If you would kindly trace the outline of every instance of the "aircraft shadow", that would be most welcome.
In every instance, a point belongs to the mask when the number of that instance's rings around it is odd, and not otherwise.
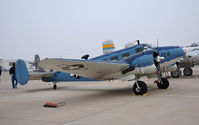
[[[181,79],[192,79],[199,78],[199,75],[197,74],[195,74],[191,76],[182,76]]]
[[[24,92],[32,93],[39,92],[54,91],[70,91],[87,92],[92,92],[92,95],[96,94],[99,95],[114,96],[112,95],[119,96],[128,96],[128,95],[132,96],[133,92],[132,93],[132,88],[130,86],[118,88],[116,89],[117,88],[110,89],[112,88],[107,89],[103,88],[95,88],[89,87],[89,89],[86,85],[86,87],[80,86],[82,87],[74,86],[60,86],[55,90],[52,87],[48,88],[35,89],[27,90]],[[148,93],[151,94],[155,94],[157,92],[161,92],[157,90],[160,90],[155,86],[153,86],[149,85],[148,88]]]

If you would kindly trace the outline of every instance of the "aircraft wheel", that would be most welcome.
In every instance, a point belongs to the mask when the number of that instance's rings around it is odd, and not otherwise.
[[[185,76],[191,76],[193,72],[193,70],[189,67],[185,68],[184,68],[183,72]]]
[[[53,89],[57,89],[57,85],[55,83],[53,86]]]
[[[146,93],[147,91],[147,85],[142,81],[138,81],[138,86],[139,86],[138,88],[136,83],[134,84],[132,89],[135,95],[142,95]]]
[[[179,78],[181,76],[182,72],[180,71],[172,71],[171,74],[172,78]]]
[[[169,81],[165,78],[161,78],[161,82],[157,83],[158,88],[161,89],[167,89],[169,86]]]

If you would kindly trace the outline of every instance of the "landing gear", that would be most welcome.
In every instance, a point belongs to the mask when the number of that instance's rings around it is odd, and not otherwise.
[[[146,84],[142,81],[139,81],[137,79],[132,88],[132,89],[135,95],[141,95],[146,94],[147,90],[148,89]]]
[[[183,72],[185,76],[191,76],[193,72],[193,70],[189,67],[185,67],[187,68],[184,68]]]
[[[56,91],[57,87],[56,82],[55,84],[54,82],[53,89],[55,89]]]
[[[157,81],[157,85],[159,89],[167,89],[169,86],[169,81],[165,78],[161,78],[161,81]]]
[[[172,77],[175,78],[179,78],[181,76],[182,72],[180,71],[172,71],[171,74]]]

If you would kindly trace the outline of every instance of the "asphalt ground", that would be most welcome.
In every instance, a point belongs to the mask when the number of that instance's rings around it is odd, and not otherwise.
[[[151,125],[199,125],[199,67],[195,67],[193,76],[189,77],[182,77],[178,79],[169,79],[170,83],[169,89],[165,90],[161,90],[152,82],[156,79],[149,79],[143,78],[142,80],[146,82],[148,86],[148,96],[133,96],[131,89],[134,82],[123,82],[119,81],[107,82],[75,82],[77,83],[68,82],[58,83],[58,87],[57,90],[53,90],[53,85],[51,84],[36,80],[37,81],[31,81],[25,86],[18,85],[18,89],[12,89],[10,77],[6,72],[2,74],[0,84],[0,125],[114,125],[144,125],[142,124]],[[47,102],[65,103],[65,105],[55,108],[42,107]]]

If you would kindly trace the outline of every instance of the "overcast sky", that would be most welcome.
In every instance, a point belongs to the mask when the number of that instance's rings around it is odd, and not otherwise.
[[[199,0],[0,0],[0,58],[5,59],[12,59],[21,58],[31,60],[33,60],[34,54],[40,54],[41,58],[51,57],[74,58],[81,58],[81,55],[88,54],[92,57],[102,54],[102,41],[111,39],[115,42],[116,49],[124,48],[124,45],[129,42],[138,39],[146,43],[156,44],[156,42],[158,36],[160,46],[169,45],[188,45],[192,42],[196,42],[199,43]]]

